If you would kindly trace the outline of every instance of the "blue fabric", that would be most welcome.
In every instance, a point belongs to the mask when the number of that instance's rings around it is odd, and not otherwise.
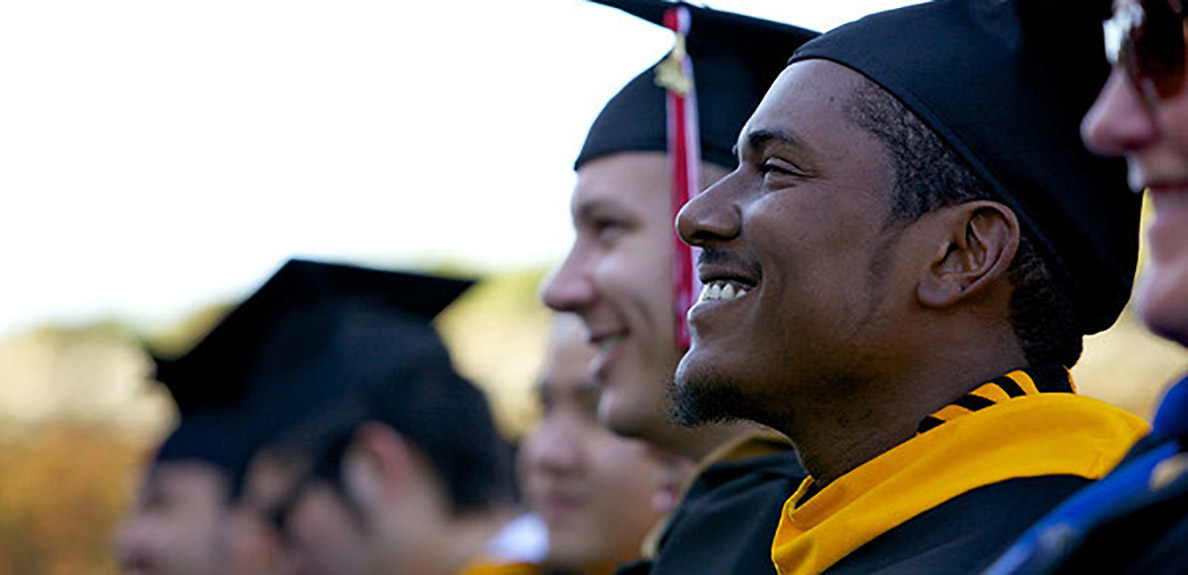
[[[1150,478],[1153,470],[1162,462],[1183,450],[1180,438],[1188,436],[1188,376],[1168,389],[1161,401],[1153,422],[1153,431],[1142,443],[1147,449],[1139,449],[1103,479],[1081,490],[1060,505],[1031,528],[998,560],[982,575],[1006,575],[1050,572],[1075,550],[1088,533],[1130,502],[1151,492]]]
[[[984,575],[1002,575],[1037,572],[1036,562],[1047,563],[1042,558],[1052,554],[1053,547],[1064,548],[1069,546],[1083,535],[1112,509],[1114,503],[1139,495],[1147,491],[1148,479],[1153,468],[1166,458],[1177,453],[1176,443],[1167,442],[1131,461],[1105,478],[1086,487],[1060,505],[1021,536],[1019,540],[997,561],[986,571]]]
[[[1152,424],[1155,432],[1167,437],[1188,436],[1188,375],[1165,392],[1161,400]]]

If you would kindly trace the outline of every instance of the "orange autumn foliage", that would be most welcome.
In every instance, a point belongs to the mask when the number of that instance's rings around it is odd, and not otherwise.
[[[0,573],[16,575],[113,575],[117,572],[112,543],[114,530],[130,502],[137,468],[144,451],[142,444],[105,425],[70,422],[43,424],[0,439]]]

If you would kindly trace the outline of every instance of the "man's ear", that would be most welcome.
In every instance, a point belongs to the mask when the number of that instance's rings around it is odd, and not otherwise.
[[[945,232],[930,265],[918,285],[918,300],[925,307],[938,309],[947,307],[980,293],[1006,274],[1018,248],[1020,237],[1020,230],[1017,218],[1011,209],[1000,203],[989,201],[972,201],[940,209],[934,214]]]
[[[358,427],[343,462],[344,487],[364,505],[378,506],[398,500],[405,491],[413,473],[413,461],[409,446],[403,437],[388,425],[376,422],[367,422]]]

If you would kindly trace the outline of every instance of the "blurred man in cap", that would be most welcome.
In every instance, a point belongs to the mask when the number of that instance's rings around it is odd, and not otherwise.
[[[1135,309],[1152,331],[1182,345],[1188,345],[1188,104],[1184,7],[1182,2],[1162,0],[1118,0],[1105,26],[1105,52],[1114,68],[1082,125],[1083,140],[1094,153],[1127,158],[1131,193],[1148,193],[1156,220],[1147,231],[1149,258],[1137,283]],[[988,571],[993,574],[1086,573],[1188,573],[1188,441],[1188,378],[1167,388],[1154,415],[1152,432],[1134,448],[1123,463],[1102,481],[1083,489],[1035,525]],[[1092,50],[1081,55],[1096,60],[1100,52]]]
[[[246,348],[238,347],[243,341],[239,336],[252,321],[249,316],[255,304],[251,298],[240,310],[233,311],[185,356],[175,359],[155,357],[156,379],[169,389],[178,409],[180,421],[154,453],[146,471],[134,509],[126,517],[116,536],[118,562],[125,575],[179,575],[188,574],[274,572],[279,566],[275,545],[263,531],[240,531],[234,509],[238,483],[260,438],[257,425],[239,409],[248,391],[244,368]]]
[[[588,369],[596,351],[586,340],[586,332],[579,318],[571,314],[556,314],[551,324],[548,350],[537,389],[543,413],[541,420],[524,440],[519,454],[520,474],[527,505],[543,519],[548,531],[548,555],[545,562],[546,572],[562,574],[595,575],[612,573],[617,565],[638,558],[645,535],[661,516],[653,504],[654,480],[661,464],[644,442],[614,435],[597,418],[599,390]]]
[[[683,316],[697,289],[690,252],[673,237],[674,212],[691,196],[735,167],[732,148],[737,132],[794,49],[816,33],[795,27],[691,5],[653,0],[598,0],[651,22],[666,25],[679,33],[675,49],[659,63],[633,78],[607,103],[591,127],[575,164],[577,179],[570,206],[577,238],[565,259],[542,292],[547,306],[580,315],[598,352],[591,365],[600,388],[599,417],[617,434],[646,441],[700,465],[685,497],[645,552],[649,559],[626,568],[624,572],[686,575],[692,573],[772,573],[768,551],[781,504],[804,474],[785,438],[751,424],[735,423],[691,429],[673,425],[666,385],[687,345]]]
[[[262,429],[263,445],[254,456],[244,483],[243,512],[275,527],[283,544],[287,567],[299,575],[533,573],[536,567],[504,557],[500,534],[515,518],[510,450],[498,432],[483,392],[454,371],[449,353],[430,322],[469,285],[469,281],[310,262],[293,262],[283,268],[261,291],[252,307],[253,329],[239,338],[251,351],[251,393],[243,407]]]
[[[1068,371],[1082,352],[1082,336],[1111,326],[1128,298],[1137,252],[1138,202],[1124,194],[1124,165],[1091,156],[1079,143],[1078,125],[1108,69],[1082,55],[1101,40],[1100,24],[1087,12],[1037,0],[939,0],[872,15],[826,33],[799,48],[737,138],[740,167],[684,207],[677,221],[681,238],[703,250],[697,271],[708,288],[688,315],[694,342],[677,369],[677,409],[688,423],[744,418],[770,425],[790,436],[811,476],[785,504],[772,552],[780,573],[969,573],[981,570],[1032,522],[1078,488],[1104,475],[1147,428],[1143,420],[1075,393]]]
[[[117,558],[121,572],[127,575],[203,575],[211,573],[271,572],[276,563],[275,547],[266,539],[236,542],[227,535],[235,528],[233,478],[247,462],[246,454],[235,448],[227,449],[214,444],[217,437],[223,437],[240,427],[232,414],[218,410],[194,411],[184,404],[183,394],[177,394],[181,415],[179,424],[150,462],[134,505],[116,534]]]

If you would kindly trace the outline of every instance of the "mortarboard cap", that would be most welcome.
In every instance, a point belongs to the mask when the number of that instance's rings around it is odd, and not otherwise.
[[[1083,147],[1079,132],[1080,119],[1090,107],[1110,71],[1103,54],[1101,19],[1110,10],[1108,0],[1093,0],[1085,5],[1039,0],[938,0],[874,14],[832,30],[798,49],[790,61],[827,58],[855,70],[886,89],[931,127],[988,185],[1001,201],[1012,207],[1060,280],[1065,283],[1077,306],[1082,333],[1095,333],[1111,326],[1129,298],[1137,258],[1139,198],[1128,192],[1124,161],[1093,156]]]
[[[335,392],[362,384],[381,373],[389,373],[405,363],[430,362],[450,366],[450,357],[430,321],[473,283],[465,280],[292,259],[234,310],[189,352],[176,360],[157,359],[157,380],[168,387],[179,407],[180,423],[161,448],[156,459],[203,459],[239,475],[253,451],[263,440]]]
[[[694,64],[694,78],[699,110],[700,149],[701,159],[731,169],[737,164],[733,151],[739,132],[795,49],[818,33],[798,27],[684,3],[659,0],[593,0],[598,3],[616,8],[661,26],[667,10],[680,5],[688,10],[691,21],[685,47]],[[615,153],[630,151],[668,151],[665,89],[656,84],[654,68],[649,68],[637,76],[607,103],[593,124],[575,164],[575,170],[592,160]]]

